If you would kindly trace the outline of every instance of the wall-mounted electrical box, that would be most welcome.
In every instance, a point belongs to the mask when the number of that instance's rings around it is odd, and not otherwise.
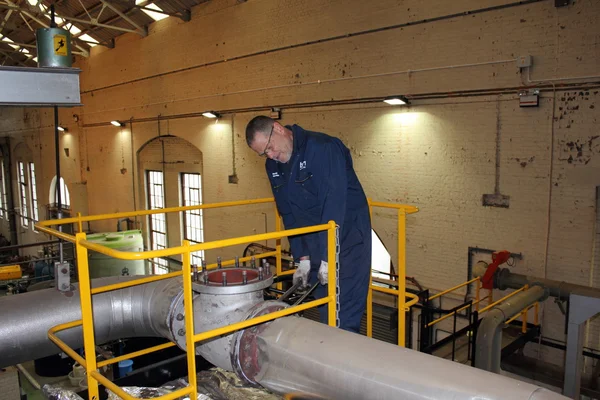
[[[517,67],[519,68],[523,68],[530,67],[532,64],[532,56],[530,55],[522,55],[524,56],[519,56],[517,59]]]

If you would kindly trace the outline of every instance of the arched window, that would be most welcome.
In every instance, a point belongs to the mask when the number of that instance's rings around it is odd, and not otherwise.
[[[68,189],[65,183],[63,178],[61,176],[60,181],[61,207],[61,208],[66,209],[70,209],[70,197]],[[57,177],[55,175],[50,185],[49,198],[49,204],[54,207],[58,207],[58,195],[57,191],[56,186]]]

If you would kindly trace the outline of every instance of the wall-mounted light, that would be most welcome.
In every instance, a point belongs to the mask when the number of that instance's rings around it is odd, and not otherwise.
[[[281,118],[281,109],[279,108],[271,108],[269,116],[273,119],[276,120],[280,120]]]
[[[217,112],[211,111],[205,111],[207,112],[203,112],[202,115],[203,116],[207,118],[219,118],[220,116]]]
[[[57,129],[58,131],[63,132],[67,132],[68,130],[69,129],[62,126],[58,126]]]
[[[410,104],[409,100],[404,96],[392,96],[382,100],[386,103],[392,105],[406,105]]]
[[[111,120],[111,124],[115,126],[120,127],[124,126],[125,125],[121,122],[117,120],[113,120],[112,122]]]

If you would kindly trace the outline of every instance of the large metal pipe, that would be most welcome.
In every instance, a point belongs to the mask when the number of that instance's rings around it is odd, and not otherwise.
[[[527,284],[531,285],[538,284],[548,289],[550,296],[563,300],[567,300],[571,294],[576,294],[587,297],[600,298],[600,289],[581,285],[573,284],[562,281],[551,280],[528,275],[513,273],[507,268],[499,268],[494,275],[494,287],[504,291],[509,288],[518,289]],[[480,260],[474,267],[473,271],[474,277],[482,277],[487,269],[488,264]]]
[[[517,294],[498,305],[486,313],[479,326],[476,339],[475,367],[481,369],[499,374],[501,370],[502,330],[506,321],[523,310],[536,302],[545,300],[548,297],[547,290],[540,286],[533,286],[527,290]]]
[[[276,393],[299,393],[326,399],[430,400],[434,399],[479,400],[521,399],[536,400],[567,399],[561,395],[533,385],[450,361],[338,329],[299,317],[285,317],[272,322],[257,336],[255,341],[258,351],[258,361],[256,373],[253,377],[257,383]]]
[[[246,373],[239,376],[245,379],[250,375],[255,382],[277,393],[305,393],[328,399],[362,399],[366,398],[420,400],[444,399],[463,400],[520,400],[562,400],[567,398],[539,387],[362,336],[298,317],[287,317],[236,333],[233,339],[229,362]],[[177,342],[183,335],[177,333],[184,318],[181,300],[181,278],[160,281],[100,294],[94,296],[94,318],[97,343],[125,337],[146,336],[161,336]],[[4,297],[0,302],[0,367],[56,353],[58,348],[47,339],[47,331],[53,326],[81,318],[78,293],[69,295],[52,289]],[[214,305],[209,311],[231,313],[231,306],[222,308],[213,301],[216,288],[227,288],[224,280],[216,279],[226,270],[215,270],[215,278],[203,273],[202,285],[196,282],[192,285],[199,294],[194,300],[195,317],[201,320],[203,298]],[[81,347],[81,328],[65,331],[58,335],[73,348]],[[278,302],[263,302],[254,304],[248,317],[286,306]],[[250,276],[241,269],[235,268],[227,278],[227,282],[232,282],[236,275],[241,275],[239,287],[250,285]],[[135,277],[113,277],[93,280],[93,286],[101,286]],[[228,364],[222,356],[224,348],[217,349],[218,357],[213,358],[219,363]],[[221,339],[206,341],[222,347],[227,343]],[[255,281],[265,280],[258,269]],[[196,326],[198,332],[207,328]],[[254,302],[254,297],[243,301]],[[225,318],[223,324],[232,323]]]
[[[60,292],[55,289],[46,289],[2,298],[0,305],[0,368],[58,353],[60,349],[48,339],[47,333],[50,328],[63,323],[81,319],[81,312],[79,294],[77,290],[66,293]],[[173,278],[95,295],[93,300],[96,343],[101,343],[122,338],[144,336],[172,338],[168,318],[173,300],[181,291],[181,279]],[[83,344],[81,326],[56,334],[72,348],[79,348]],[[96,279],[91,282],[93,287],[106,285],[134,279],[135,277],[113,277]]]

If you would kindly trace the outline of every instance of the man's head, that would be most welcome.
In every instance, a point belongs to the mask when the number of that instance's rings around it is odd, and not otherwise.
[[[264,156],[282,163],[286,163],[290,160],[293,150],[293,136],[292,132],[277,122],[270,118],[265,116],[257,116],[250,121],[246,128],[246,139],[248,146],[260,156]]]

